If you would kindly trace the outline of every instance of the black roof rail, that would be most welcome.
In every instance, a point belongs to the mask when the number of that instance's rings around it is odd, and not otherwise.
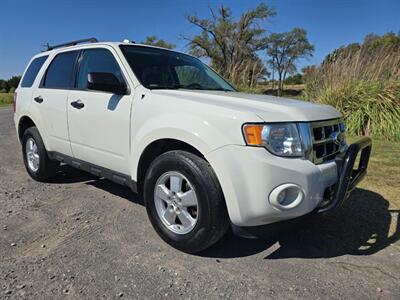
[[[66,47],[69,46],[73,46],[82,43],[94,43],[99,41],[97,39],[92,37],[92,38],[83,39],[69,42],[57,45],[51,45],[47,44],[47,51],[52,50],[58,48]]]

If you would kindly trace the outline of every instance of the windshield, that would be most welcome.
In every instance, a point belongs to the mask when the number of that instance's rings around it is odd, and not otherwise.
[[[153,89],[176,89],[211,90],[234,91],[236,90],[215,72],[199,60],[191,56],[167,50],[142,46],[135,46],[121,45],[120,47],[130,66],[138,79],[146,88]]]

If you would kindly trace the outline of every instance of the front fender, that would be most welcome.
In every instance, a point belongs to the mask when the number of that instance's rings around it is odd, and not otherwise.
[[[186,143],[197,149],[201,153],[205,156],[208,153],[224,145],[244,143],[240,139],[240,125],[238,128],[238,137],[236,140],[230,138],[226,132],[214,125],[196,116],[190,115],[179,116],[173,113],[166,113],[146,120],[139,128],[134,129],[132,143],[132,170],[133,180],[137,180],[137,171],[139,162],[141,155],[148,145],[160,139],[175,139]]]

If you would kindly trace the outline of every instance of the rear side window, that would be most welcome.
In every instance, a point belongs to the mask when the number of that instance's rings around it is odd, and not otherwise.
[[[24,75],[24,76],[21,83],[21,87],[31,87],[39,71],[44,63],[48,57],[49,56],[43,56],[36,58],[32,61]]]
[[[81,61],[79,69],[77,88],[80,89],[87,89],[87,83],[88,73],[94,72],[98,72],[113,73],[120,82],[124,82],[121,70],[117,62],[111,52],[105,49],[91,49],[87,50],[84,50]]]
[[[69,89],[72,85],[73,75],[75,63],[78,55],[78,51],[70,51],[72,52],[67,52],[59,54],[54,58],[47,70],[43,81],[42,86],[46,88],[50,88]]]

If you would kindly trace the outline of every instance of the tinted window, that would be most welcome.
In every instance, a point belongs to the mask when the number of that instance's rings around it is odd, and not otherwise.
[[[233,87],[207,66],[198,59],[191,56],[176,52],[162,49],[148,47],[121,45],[120,47],[128,62],[139,81],[146,87],[150,89],[180,89],[213,90],[219,90],[234,91]]]
[[[26,71],[21,83],[21,87],[31,87],[39,71],[44,63],[48,57],[49,56],[40,56],[42,57],[35,58],[31,63]]]
[[[69,52],[62,53],[57,55],[52,62],[47,70],[43,84],[43,87],[50,88],[62,88],[67,89],[71,87],[72,80],[73,76],[74,65],[77,59],[78,51],[73,51]]]
[[[89,50],[84,50],[82,59],[80,64],[78,78],[78,82],[77,87],[80,89],[87,89],[87,83],[88,73],[94,72],[113,73],[122,83],[124,80],[119,66],[111,52],[105,49],[91,49]]]

